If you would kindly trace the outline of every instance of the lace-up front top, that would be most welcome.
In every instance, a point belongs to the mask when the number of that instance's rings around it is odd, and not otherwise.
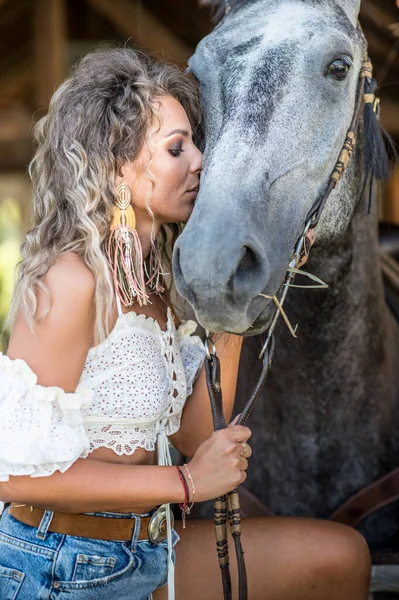
[[[22,475],[41,476],[50,475],[57,470],[63,472],[81,457],[86,457],[95,448],[108,447],[118,454],[132,454],[138,447],[153,451],[157,444],[159,464],[171,464],[167,438],[179,429],[182,411],[187,396],[191,394],[194,381],[203,363],[205,353],[201,338],[192,334],[197,327],[194,321],[184,322],[176,329],[170,308],[168,314],[166,331],[162,330],[156,320],[133,312],[123,314],[119,303],[117,321],[109,336],[97,346],[89,350],[79,384],[74,393],[67,393],[59,387],[48,387],[37,385],[37,377],[25,362],[19,359],[13,360],[0,354],[0,481],[7,481],[10,475]]]
[[[193,383],[204,358],[204,349],[200,337],[191,335],[196,329],[196,323],[190,320],[176,329],[169,307],[166,331],[162,330],[156,320],[133,312],[122,314],[119,306],[120,314],[112,333],[103,343],[89,351],[80,382],[94,391],[94,402],[83,410],[83,419],[90,442],[90,449],[101,447],[111,448],[118,454],[132,454],[138,447],[154,451],[160,431],[164,431],[168,437],[179,429],[182,410],[187,396],[191,394]]]

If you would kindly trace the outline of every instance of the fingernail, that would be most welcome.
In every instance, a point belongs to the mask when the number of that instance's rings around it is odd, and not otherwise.
[[[240,413],[233,419],[234,420],[230,422],[230,425],[234,425],[237,421],[241,415],[241,413]]]

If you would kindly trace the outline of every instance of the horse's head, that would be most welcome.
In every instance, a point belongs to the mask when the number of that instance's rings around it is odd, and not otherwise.
[[[364,38],[356,27],[360,0],[230,0],[232,8],[210,35],[201,41],[190,61],[190,68],[200,82],[205,124],[205,150],[200,192],[192,215],[175,248],[174,273],[178,290],[192,305],[201,324],[212,331],[226,330],[238,333],[256,333],[270,321],[272,305],[258,293],[273,296],[281,286],[295,244],[303,229],[307,213],[325,189],[341,149],[354,112],[359,75],[365,48]],[[317,232],[316,242],[320,244],[344,228],[351,218],[354,205],[338,206],[338,195],[334,193],[327,206]]]

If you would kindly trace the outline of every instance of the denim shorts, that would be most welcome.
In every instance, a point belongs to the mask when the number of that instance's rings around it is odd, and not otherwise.
[[[133,539],[125,542],[107,541],[76,537],[47,531],[52,515],[51,511],[46,511],[38,529],[16,520],[6,508],[0,520],[0,600],[148,600],[154,590],[166,584],[167,580],[167,561],[168,553],[167,540],[156,544],[148,540],[140,541]],[[136,518],[136,523],[141,515],[101,512],[92,514],[103,517]],[[172,536],[174,546],[179,538],[173,529]]]

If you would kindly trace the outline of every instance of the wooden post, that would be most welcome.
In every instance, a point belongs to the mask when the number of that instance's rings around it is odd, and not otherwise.
[[[186,65],[188,59],[192,53],[192,49],[171,32],[167,27],[152,15],[151,12],[142,5],[130,0],[88,0],[94,9],[106,16],[121,33],[131,39],[133,43],[138,45],[149,51],[170,61],[176,62],[181,65]]]
[[[67,33],[65,0],[35,0],[34,31],[35,77],[36,88],[35,93],[35,103],[38,109],[43,109],[47,108],[51,97],[56,88],[66,75],[66,43]]]
[[[399,225],[399,166],[396,166],[388,186],[387,191],[386,199],[387,207],[387,218],[388,222]]]

